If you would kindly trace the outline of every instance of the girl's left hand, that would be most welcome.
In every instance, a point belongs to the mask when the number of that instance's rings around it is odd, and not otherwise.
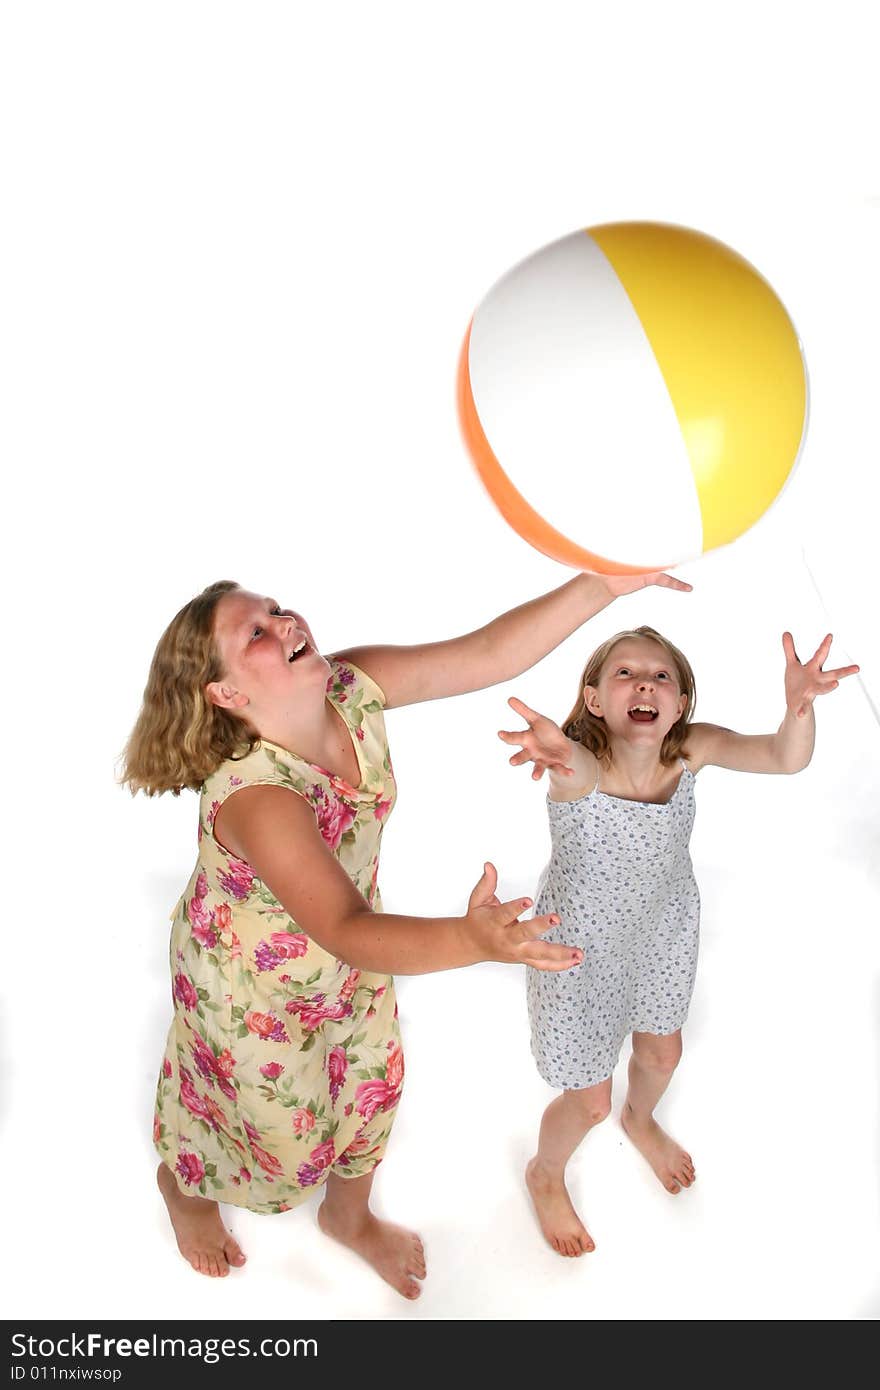
[[[603,585],[612,597],[622,596],[652,585],[669,588],[684,592],[692,592],[692,585],[663,572],[654,572],[645,574],[623,575],[611,575],[599,574],[595,576]]]
[[[829,671],[822,671],[822,665],[828,656],[832,642],[832,634],[828,634],[812,657],[803,665],[799,660],[795,650],[792,633],[784,632],[782,639],[786,659],[785,686],[787,708],[798,718],[805,717],[817,695],[824,694],[836,689],[841,679],[859,672],[858,664]]]

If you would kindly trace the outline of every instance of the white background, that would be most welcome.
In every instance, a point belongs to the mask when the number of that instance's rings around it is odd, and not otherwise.
[[[8,1317],[869,1318],[878,1316],[878,847],[880,655],[875,614],[880,182],[876,167],[877,91],[865,4],[661,4],[240,5],[8,4],[0,33],[3,157],[2,378],[10,503],[4,537],[6,900],[2,1060]],[[505,895],[531,891],[548,850],[542,790],[508,767],[496,733],[512,690],[558,717],[569,709],[587,651],[617,628],[649,621],[686,650],[698,674],[699,716],[752,732],[775,728],[783,712],[780,631],[790,625],[804,654],[831,628],[835,661],[860,660],[864,675],[821,703],[816,757],[796,780],[703,773],[693,854],[703,895],[703,956],[681,1066],[660,1116],[696,1157],[693,1191],[669,1198],[611,1120],[590,1137],[572,1168],[572,1190],[598,1244],[595,1255],[563,1262],[541,1243],[520,1180],[548,1092],[529,1059],[521,973],[499,965],[399,982],[409,1079],[393,1142],[375,1186],[380,1210],[421,1230],[430,1264],[422,1301],[410,1307],[316,1229],[313,1205],[276,1219],[229,1213],[250,1263],[223,1283],[201,1279],[178,1257],[153,1180],[152,1093],[170,1011],[166,920],[194,860],[195,798],[133,801],[114,784],[114,763],[135,717],[154,643],[176,609],[207,582],[229,576],[303,609],[326,651],[374,640],[413,642],[463,632],[569,577],[509,531],[483,493],[460,442],[453,400],[456,359],[471,310],[490,284],[521,256],[578,227],[632,216],[684,222],[725,240],[759,266],[789,307],[807,348],[813,413],[804,461],[781,501],[747,538],[686,570],[692,596],[654,592],[621,601],[512,686],[388,715],[401,798],[385,839],[381,882],[389,911],[459,912],[485,858],[497,862]]]

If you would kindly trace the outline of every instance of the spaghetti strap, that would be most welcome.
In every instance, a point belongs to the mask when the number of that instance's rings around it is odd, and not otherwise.
[[[595,783],[593,788],[589,795],[592,796],[598,791],[601,772],[601,766],[597,760],[597,774]]]

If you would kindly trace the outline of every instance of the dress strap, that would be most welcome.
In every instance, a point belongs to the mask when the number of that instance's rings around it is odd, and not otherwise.
[[[601,773],[601,766],[597,758],[597,774],[594,786],[592,790],[589,794],[591,796],[597,792]]]

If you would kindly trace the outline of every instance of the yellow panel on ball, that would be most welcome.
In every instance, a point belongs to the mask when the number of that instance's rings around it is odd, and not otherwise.
[[[799,457],[807,419],[807,382],[800,342],[785,309],[766,281],[736,252],[702,233],[661,223],[614,223],[562,238],[517,265],[495,284],[475,311],[462,352],[457,386],[464,436],[483,482],[507,521],[530,543],[565,564],[607,572],[646,571],[680,563],[735,538],[756,521],[779,493]]]
[[[744,532],[765,512],[786,482],[800,450],[807,417],[807,383],[801,347],[789,316],[769,284],[745,259],[719,241],[694,231],[656,223],[632,222],[596,227],[588,233],[608,258],[625,287],[654,350],[687,445],[702,512],[704,551],[729,542]]]

